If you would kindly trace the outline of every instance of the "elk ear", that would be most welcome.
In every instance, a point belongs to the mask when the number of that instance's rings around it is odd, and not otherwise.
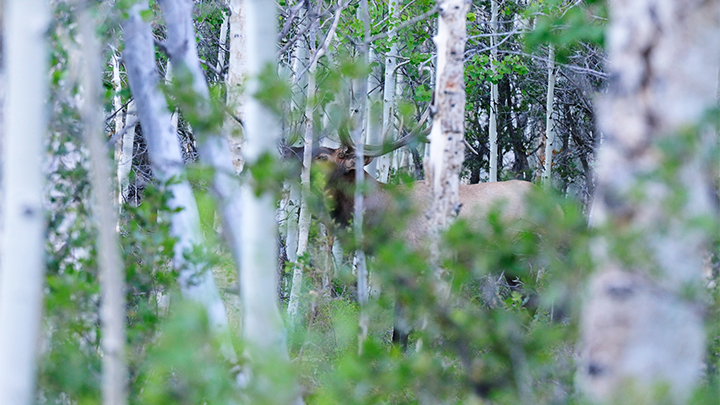
[[[355,170],[355,165],[356,159],[354,154],[352,155],[346,155],[346,157],[341,160],[345,172],[349,172],[350,171]]]

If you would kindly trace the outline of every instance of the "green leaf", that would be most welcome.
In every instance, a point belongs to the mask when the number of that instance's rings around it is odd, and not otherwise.
[[[151,22],[153,19],[154,15],[153,11],[149,9],[146,9],[139,12],[140,16],[144,22]]]

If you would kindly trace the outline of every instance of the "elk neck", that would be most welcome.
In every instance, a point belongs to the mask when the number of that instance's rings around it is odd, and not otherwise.
[[[356,182],[354,169],[340,174],[331,175],[328,179],[327,190],[329,195],[333,202],[333,206],[330,213],[332,217],[340,226],[345,227],[349,226],[354,215],[355,197],[354,195]],[[366,219],[377,217],[380,213],[386,211],[389,205],[391,196],[384,188],[384,184],[377,181],[368,173],[364,170],[364,181],[368,191],[365,193],[364,204],[364,209],[367,214]]]

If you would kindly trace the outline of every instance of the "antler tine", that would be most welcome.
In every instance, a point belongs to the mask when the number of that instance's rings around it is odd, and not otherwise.
[[[381,156],[405,146],[418,142],[422,142],[427,143],[427,136],[429,133],[427,130],[421,131],[419,125],[415,130],[393,142],[387,142],[382,145],[365,145],[365,151],[364,155],[368,157],[377,157]]]
[[[365,156],[372,157],[378,157],[415,142],[419,142],[428,143],[429,128],[424,130],[420,130],[427,119],[429,115],[430,108],[427,108],[413,130],[408,134],[392,143],[385,143],[382,145],[365,145]],[[397,132],[402,133],[404,121],[401,116],[400,123],[400,128]]]
[[[342,146],[349,149],[354,149],[355,147],[354,143],[348,129],[348,122],[345,118],[338,127],[338,135]]]

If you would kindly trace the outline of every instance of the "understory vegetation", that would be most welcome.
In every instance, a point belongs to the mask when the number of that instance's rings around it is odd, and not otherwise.
[[[497,35],[490,32],[490,1],[476,0],[471,3],[465,52],[466,113],[466,149],[461,182],[468,185],[489,180],[489,119],[491,83],[498,84],[497,124],[500,180],[525,179],[539,185],[527,203],[529,213],[521,224],[506,222],[498,205],[481,224],[458,220],[442,235],[441,277],[431,268],[427,249],[408,243],[401,229],[414,218],[406,189],[426,178],[422,160],[428,153],[421,137],[387,156],[388,183],[396,202],[358,242],[353,232],[332,222],[327,167],[313,164],[308,202],[312,215],[307,252],[293,260],[289,240],[297,229],[299,201],[290,191],[301,189],[299,164],[277,154],[244,166],[238,181],[255,184],[257,193],[270,190],[278,200],[277,301],[283,315],[287,314],[294,271],[299,265],[304,272],[297,317],[284,316],[289,359],[253,359],[254,371],[244,370],[250,356],[243,338],[238,272],[213,193],[213,170],[199,163],[195,130],[209,120],[222,121],[228,90],[226,84],[228,40],[219,36],[229,10],[224,1],[196,0],[194,18],[199,53],[215,107],[210,119],[189,111],[181,83],[161,87],[172,111],[179,111],[178,140],[200,217],[204,243],[185,256],[190,263],[205,262],[215,279],[228,315],[229,330],[218,336],[201,307],[182,297],[174,268],[168,185],[154,178],[142,128],[136,124],[129,186],[121,192],[119,231],[125,274],[129,403],[136,404],[284,404],[289,393],[301,394],[306,404],[394,404],[407,403],[586,404],[576,389],[580,312],[594,265],[591,251],[604,236],[617,234],[616,229],[588,227],[595,184],[593,166],[601,135],[596,128],[594,100],[606,91],[604,36],[607,14],[605,1],[504,1],[501,6]],[[276,112],[283,130],[279,152],[302,144],[308,102],[311,106],[315,146],[339,146],[338,132],[355,125],[357,81],[369,80],[369,126],[381,123],[385,57],[397,44],[398,69],[392,132],[396,136],[425,133],[433,114],[435,2],[427,0],[401,2],[400,18],[391,17],[386,2],[369,1],[372,40],[369,62],[357,61],[357,47],[364,35],[357,2],[327,1],[290,2],[279,0],[278,73],[263,78],[259,98]],[[47,207],[46,276],[37,404],[101,404],[100,290],[95,229],[92,216],[88,153],[81,136],[77,2],[52,1],[50,125],[47,146]],[[698,404],[715,403],[720,389],[720,235],[716,234],[707,262],[706,288],[701,292],[708,337],[702,384],[691,401]],[[127,110],[132,97],[122,68],[122,90],[113,89],[111,65],[105,64],[105,130],[111,151],[119,141],[112,117],[124,114],[126,125],[135,119]],[[555,139],[551,180],[541,184],[544,160],[549,45],[554,46],[558,68],[554,102]],[[102,24],[97,28],[106,61],[123,46],[120,26],[130,2],[96,6]],[[337,15],[337,28],[323,56],[318,58],[315,95],[307,99],[308,52],[297,65],[298,47],[320,48]],[[168,58],[162,46],[166,33],[158,7],[153,0],[145,18],[153,22],[158,72],[167,74]],[[371,298],[363,306],[358,301],[355,248],[366,251]],[[614,249],[635,261],[648,259],[631,247],[643,234],[620,235]],[[406,344],[393,343],[393,331],[400,323],[411,332]],[[230,362],[221,349],[228,338],[238,356],[237,365]],[[671,161],[658,176],[679,179],[679,166]],[[691,131],[717,130],[717,114]],[[500,60],[489,60],[490,37],[495,35]],[[368,338],[359,339],[359,324],[367,318]],[[318,37],[309,38],[307,26],[315,20]],[[111,99],[119,94],[124,107],[116,112]],[[407,26],[406,22],[426,12],[428,16]],[[401,27],[395,36],[383,35],[393,27]],[[716,218],[699,226],[718,227]]]

